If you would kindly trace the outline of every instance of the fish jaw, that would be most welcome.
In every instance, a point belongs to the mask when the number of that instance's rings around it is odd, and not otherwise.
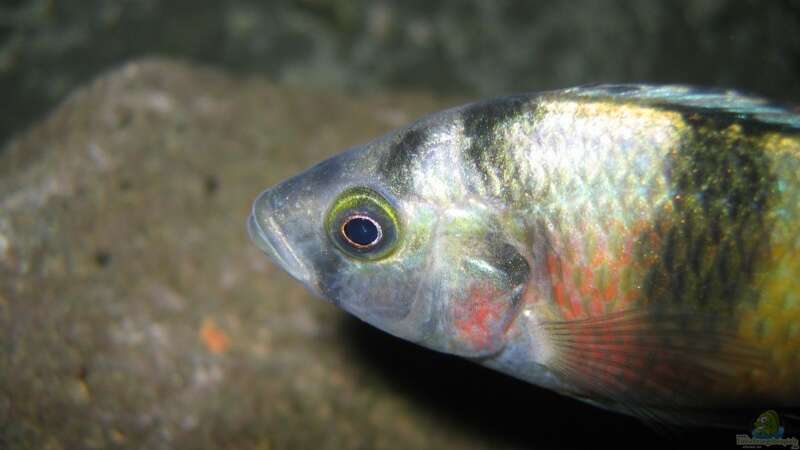
[[[252,211],[247,222],[247,228],[249,236],[259,249],[263,252],[277,265],[284,270],[291,276],[302,283],[310,291],[316,295],[321,296],[314,275],[295,253],[289,244],[285,232],[275,219],[269,201],[272,191],[268,189],[261,193],[253,204]]]

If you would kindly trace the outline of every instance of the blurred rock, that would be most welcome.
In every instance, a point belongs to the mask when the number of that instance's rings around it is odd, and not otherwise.
[[[215,71],[168,61],[150,60],[126,65],[75,93],[47,119],[11,144],[0,156],[0,410],[0,448],[306,449],[515,448],[584,446],[625,433],[628,439],[654,439],[654,435],[630,418],[609,414],[457,359],[416,348],[368,328],[309,295],[248,242],[244,223],[257,192],[334,152],[372,138],[428,112],[447,106],[415,95],[350,98],[327,92],[283,88],[261,80],[230,77]]]
[[[215,72],[158,60],[128,65],[76,93],[46,121],[11,145],[0,160],[0,322],[4,333],[0,355],[2,441],[12,447],[74,449],[118,446],[128,448],[341,448],[433,445],[445,435],[415,418],[402,396],[389,394],[352,362],[336,331],[343,315],[309,296],[274,267],[247,239],[244,225],[251,200],[263,188],[327,154],[394,127],[434,106],[419,99],[376,99],[364,104],[326,93],[283,90],[259,81],[228,78]],[[365,422],[382,428],[380,435],[361,435]],[[391,415],[395,426],[382,422]]]
[[[547,0],[440,0],[435,2],[383,0],[152,0],[120,1],[96,0],[6,0],[0,3],[0,95],[9,114],[0,114],[0,142],[5,142],[75,88],[107,68],[140,55],[169,55],[249,73],[257,73],[295,86],[376,92],[413,89],[450,95],[493,96],[519,91],[535,91],[596,82],[620,82],[689,83],[741,89],[789,102],[800,102],[800,2],[793,0],[627,0],[554,2]]]

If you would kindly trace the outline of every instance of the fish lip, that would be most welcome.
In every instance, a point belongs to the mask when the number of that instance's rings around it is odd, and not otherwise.
[[[247,224],[248,233],[252,241],[280,267],[311,290],[317,293],[316,284],[311,273],[306,266],[296,255],[288,244],[285,233],[272,217],[268,214],[264,224],[259,221],[258,207],[265,191],[254,203]]]

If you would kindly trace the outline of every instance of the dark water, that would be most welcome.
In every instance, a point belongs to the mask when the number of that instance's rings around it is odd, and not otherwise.
[[[682,427],[653,423],[648,425],[635,418],[606,411],[534,386],[453,356],[429,351],[406,343],[351,317],[343,331],[350,341],[355,356],[359,356],[406,396],[430,410],[449,418],[456,429],[478,430],[492,442],[517,448],[593,448],[597,447],[665,449],[684,448],[735,448],[735,435],[750,433],[748,418],[756,418],[761,411],[753,410],[726,411],[728,417],[734,417],[743,421],[732,429],[705,427]]]
[[[79,84],[109,68],[140,55],[164,55],[208,63],[239,72],[261,74],[291,84],[365,92],[380,90],[419,90],[436,95],[488,96],[517,91],[533,91],[592,82],[676,82],[739,88],[789,102],[800,102],[800,2],[791,0],[589,1],[554,2],[532,1],[343,1],[336,0],[268,1],[242,0],[1,0],[0,5],[0,96],[3,100],[3,112],[0,116],[0,143],[38,119]]]

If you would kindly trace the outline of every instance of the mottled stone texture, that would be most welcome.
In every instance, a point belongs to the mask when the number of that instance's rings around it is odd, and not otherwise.
[[[257,192],[331,153],[369,139],[423,114],[458,102],[436,104],[422,96],[405,95],[350,98],[327,92],[282,88],[258,79],[233,78],[208,69],[152,60],[128,65],[78,91],[44,121],[10,144],[0,159],[0,448],[282,449],[542,448],[598,445],[644,439],[664,442],[633,419],[604,412],[489,371],[468,362],[426,351],[376,332],[310,295],[275,267],[247,239],[244,222]]]
[[[439,0],[435,1],[369,0],[0,0],[0,97],[13,114],[0,114],[0,143],[6,141],[48,110],[74,88],[100,72],[138,55],[155,54],[190,59],[248,73],[256,73],[297,86],[385,92],[411,88],[458,95],[485,96],[559,88],[594,82],[657,82],[688,83],[743,89],[788,102],[800,102],[800,3],[796,0],[567,0]]]

